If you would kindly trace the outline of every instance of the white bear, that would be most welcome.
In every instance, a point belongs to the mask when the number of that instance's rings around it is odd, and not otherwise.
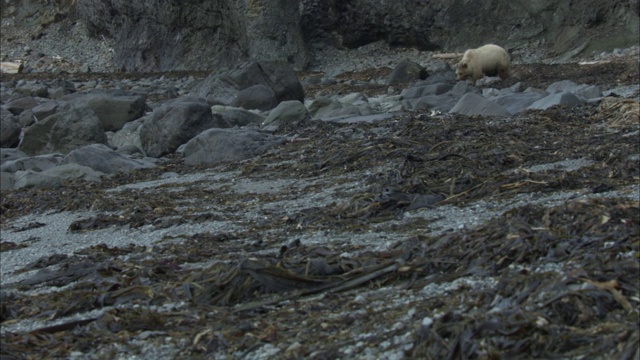
[[[477,80],[487,76],[499,76],[503,80],[509,77],[510,61],[509,55],[505,49],[499,46],[492,44],[488,44],[475,49],[470,49],[465,52],[463,57],[456,67],[457,80],[471,80],[474,85]]]

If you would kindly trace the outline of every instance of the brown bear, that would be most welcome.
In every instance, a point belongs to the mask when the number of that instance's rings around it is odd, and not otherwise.
[[[487,76],[499,76],[503,80],[509,77],[510,59],[509,55],[505,49],[497,45],[490,44],[474,49],[470,49],[465,52],[461,61],[457,64],[456,69],[457,80],[471,80],[474,85],[477,80]]]

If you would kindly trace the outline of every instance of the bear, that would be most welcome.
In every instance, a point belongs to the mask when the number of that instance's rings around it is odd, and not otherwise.
[[[457,80],[471,80],[475,86],[476,81],[486,76],[498,76],[503,80],[509,77],[510,73],[510,59],[509,55],[505,49],[497,45],[492,44],[488,44],[475,49],[470,49],[465,52],[462,59],[456,66],[456,72]]]

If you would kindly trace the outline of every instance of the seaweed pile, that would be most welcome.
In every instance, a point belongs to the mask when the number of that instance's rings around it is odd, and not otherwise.
[[[2,359],[22,359],[90,354],[96,358],[113,358],[123,353],[144,354],[150,346],[166,350],[166,358],[241,358],[270,351],[277,358],[335,358],[403,356],[430,359],[570,358],[633,359],[640,356],[639,312],[640,294],[640,204],[637,197],[640,176],[638,131],[640,124],[637,100],[607,99],[602,104],[528,112],[515,118],[503,119],[411,113],[374,123],[331,123],[314,121],[297,128],[280,130],[294,140],[260,157],[243,162],[189,170],[175,158],[159,170],[145,170],[98,185],[68,184],[60,190],[20,190],[2,195],[3,231],[22,231],[43,225],[36,223],[20,228],[10,226],[12,220],[37,204],[40,211],[94,210],[68,227],[71,234],[113,227],[156,229],[217,221],[238,224],[235,230],[164,236],[153,246],[91,246],[70,255],[52,254],[19,271],[32,274],[21,282],[3,286],[0,320],[4,328],[30,319],[45,324],[26,331],[3,331],[0,337]],[[275,191],[236,191],[230,182],[215,187],[207,180],[145,188],[113,189],[135,181],[156,179],[161,171],[231,173],[238,179],[257,182],[294,181],[301,186],[285,186]],[[456,210],[473,207],[494,215],[474,226],[439,229],[433,223],[457,215]],[[28,248],[28,244],[0,243],[2,257]],[[330,190],[328,201],[303,200]],[[62,194],[79,187],[75,199]],[[330,241],[316,240],[320,233]]]

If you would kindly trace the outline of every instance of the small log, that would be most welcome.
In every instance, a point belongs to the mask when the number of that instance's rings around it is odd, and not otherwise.
[[[461,53],[442,53],[440,54],[435,54],[431,57],[433,58],[436,59],[453,59],[460,58],[465,54]]]
[[[0,72],[4,73],[13,74],[19,73],[22,71],[23,67],[23,63],[21,62],[0,62]]]

